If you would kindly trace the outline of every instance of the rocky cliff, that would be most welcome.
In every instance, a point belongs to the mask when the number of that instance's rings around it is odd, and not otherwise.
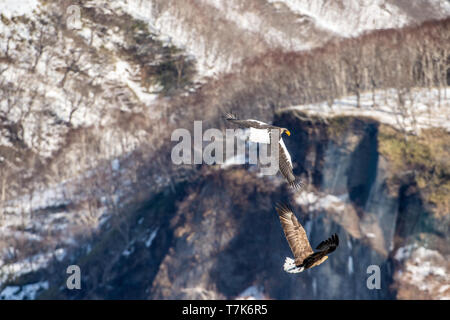
[[[292,136],[284,139],[296,162],[295,172],[309,182],[305,189],[295,193],[286,186],[280,177],[258,177],[256,167],[234,166],[226,168],[203,166],[190,180],[158,194],[139,209],[126,211],[130,231],[127,247],[109,227],[97,235],[97,240],[88,242],[92,247],[87,254],[82,251],[75,260],[87,274],[82,282],[86,289],[78,293],[68,290],[44,292],[41,297],[77,298],[200,299],[245,298],[247,289],[256,288],[262,298],[281,299],[384,299],[407,298],[448,298],[448,281],[445,275],[448,271],[448,217],[441,217],[433,209],[434,205],[423,199],[422,191],[408,172],[395,170],[389,154],[382,154],[383,132],[390,129],[372,119],[342,117],[326,121],[292,112],[278,114],[275,124],[291,128]],[[342,242],[325,264],[299,274],[288,274],[281,270],[285,257],[291,255],[274,209],[274,204],[280,201],[290,201],[314,246],[336,231]],[[379,266],[381,273],[381,288],[371,290],[367,287],[368,267],[374,265]],[[418,282],[415,273],[422,264],[431,263],[426,259],[432,259],[434,268]],[[446,144],[447,134],[441,137]]]

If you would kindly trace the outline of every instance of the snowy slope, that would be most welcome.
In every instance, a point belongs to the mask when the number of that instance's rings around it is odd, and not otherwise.
[[[0,13],[6,17],[11,18],[11,17],[25,15],[30,14],[38,8],[39,2],[38,0],[19,0],[21,1],[13,0],[4,0],[0,2]]]
[[[136,51],[124,52],[131,42],[125,28],[133,19],[113,13],[105,23],[116,23],[115,28],[107,28],[87,15],[82,16],[82,29],[67,31],[54,20],[54,15],[64,13],[58,1],[41,3],[37,1],[0,1],[0,88],[1,92],[0,107],[0,289],[5,281],[44,268],[64,247],[73,245],[75,237],[81,233],[88,234],[106,221],[105,213],[111,213],[111,204],[124,194],[133,195],[130,189],[131,177],[124,178],[123,173],[133,172],[122,161],[143,141],[150,141],[147,131],[142,128],[146,119],[159,117],[158,111],[152,108],[159,96],[160,84],[156,81],[147,87],[142,84],[140,74],[142,66],[135,57]],[[104,189],[87,187],[88,181],[96,181],[99,176],[115,177],[115,182],[105,184]],[[121,118],[138,113],[141,125],[127,121],[133,128],[117,125]],[[149,36],[147,49],[161,50],[162,46]],[[152,60],[156,66],[164,57]],[[6,296],[18,290],[12,288]],[[156,233],[147,242],[149,246]],[[96,145],[95,152],[88,150]],[[140,30],[145,37],[145,27]],[[96,14],[103,12],[100,7]]]
[[[142,19],[161,37],[183,48],[196,59],[199,75],[212,76],[231,71],[233,64],[241,62],[245,58],[257,55],[268,49],[281,48],[289,51],[310,49],[319,46],[336,37],[352,37],[371,30],[389,28],[396,28],[419,23],[431,19],[443,18],[450,15],[450,5],[448,1],[438,0],[422,0],[411,4],[405,1],[367,0],[335,1],[317,0],[268,0],[264,1],[250,0],[243,2],[236,0],[204,0],[179,4],[171,1],[155,0],[119,0],[114,2],[113,8],[123,10],[138,19]],[[92,1],[98,5],[104,5],[104,0]],[[228,46],[231,40],[234,46]]]
[[[400,293],[400,298],[405,299],[409,299],[410,295],[415,296],[419,296],[423,299],[430,299],[450,300],[450,279],[448,275],[450,271],[450,264],[448,258],[440,252],[422,247],[414,246],[410,246],[399,248],[395,257],[397,261],[403,263],[402,268],[396,271],[394,278],[401,286]]]
[[[325,102],[314,104],[288,107],[281,110],[297,110],[324,118],[338,116],[357,116],[371,117],[383,123],[391,125],[399,129],[417,132],[424,128],[440,127],[450,131],[450,88],[444,88],[440,90],[434,89],[430,90],[426,89],[416,88],[411,91],[411,95],[405,96],[405,107],[401,108],[396,90],[379,90],[375,92],[375,98],[371,92],[362,93],[360,99],[360,107],[357,107],[357,100],[356,96],[351,96],[343,97],[334,101],[331,107]]]
[[[356,36],[365,31],[389,28],[398,28],[407,25],[421,22],[433,18],[443,18],[450,15],[450,3],[446,1],[435,0],[425,1],[403,2],[404,6],[399,6],[403,1],[369,0],[335,1],[317,0],[267,0],[274,3],[279,2],[286,4],[294,12],[307,15],[313,18],[317,25],[326,30],[334,32],[342,36],[347,37]],[[411,16],[408,6],[416,7],[419,12],[423,12],[421,16]]]

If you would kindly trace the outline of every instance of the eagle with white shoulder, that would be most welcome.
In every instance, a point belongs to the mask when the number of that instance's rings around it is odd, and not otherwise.
[[[242,128],[250,128],[250,135],[249,140],[253,142],[264,143],[271,143],[270,129],[277,129],[280,131],[278,144],[279,146],[279,169],[282,174],[290,185],[295,189],[299,189],[303,186],[303,182],[299,178],[294,176],[293,171],[293,166],[291,157],[282,138],[282,134],[284,133],[290,136],[291,134],[287,128],[283,128],[265,123],[261,121],[252,119],[245,119],[247,120],[238,119],[234,114],[228,113],[225,116],[226,119]]]
[[[285,236],[294,256],[294,259],[287,257],[284,264],[284,270],[289,273],[298,273],[321,264],[328,259],[328,254],[336,250],[339,244],[339,239],[337,234],[332,235],[329,239],[321,242],[317,247],[315,253],[312,249],[304,229],[297,219],[291,208],[287,205],[283,204],[277,204],[276,208]]]

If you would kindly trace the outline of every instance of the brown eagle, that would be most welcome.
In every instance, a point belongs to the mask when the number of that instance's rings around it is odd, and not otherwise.
[[[303,182],[293,174],[293,167],[291,157],[282,138],[282,134],[285,133],[289,136],[292,135],[288,129],[268,124],[258,120],[250,119],[245,120],[239,119],[232,113],[227,113],[225,116],[226,119],[242,128],[250,128],[250,141],[259,142],[265,141],[267,143],[271,143],[270,129],[278,129],[280,132],[278,144],[279,148],[279,170],[293,188],[298,189],[303,186]],[[253,135],[256,139],[251,139]]]
[[[339,239],[337,234],[332,235],[329,239],[321,242],[317,247],[315,253],[312,249],[304,229],[297,219],[292,210],[288,205],[282,204],[277,204],[276,208],[284,233],[292,252],[294,255],[294,259],[287,257],[284,264],[284,271],[291,273],[298,273],[321,264],[328,258],[328,254],[336,250],[339,244]]]

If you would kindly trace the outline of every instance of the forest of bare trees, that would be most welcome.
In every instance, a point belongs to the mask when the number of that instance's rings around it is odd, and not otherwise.
[[[208,126],[223,127],[222,114],[230,110],[239,111],[242,117],[248,115],[270,121],[274,112],[281,107],[323,101],[331,105],[335,99],[348,94],[359,96],[364,92],[390,88],[397,89],[400,105],[403,98],[413,87],[442,88],[448,86],[450,71],[450,18],[446,20],[427,22],[422,25],[400,29],[381,30],[368,33],[360,37],[330,42],[321,48],[299,52],[286,52],[281,49],[273,50],[256,57],[251,57],[241,63],[234,73],[226,74],[207,82],[195,92],[188,95],[174,95],[171,100],[160,100],[150,114],[117,112],[116,126],[122,136],[119,140],[125,142],[133,137],[141,144],[133,152],[134,158],[128,155],[127,160],[132,168],[133,175],[132,184],[147,186],[155,190],[155,186],[165,184],[173,185],[187,173],[184,167],[176,168],[170,165],[170,134],[174,128],[190,128],[193,120],[203,119]],[[29,149],[27,158],[30,164],[25,171],[18,170],[23,164],[14,165],[15,156],[1,162],[2,176],[0,183],[0,201],[4,203],[10,195],[24,192],[33,195],[34,185],[28,181],[32,178],[45,184],[58,181],[57,175],[65,176],[67,168],[86,168],[100,165],[104,167],[94,176],[102,181],[109,181],[114,174],[109,170],[107,159],[99,161],[95,157],[107,148],[96,136],[95,131],[103,129],[98,127],[80,128],[70,128],[70,122],[83,98],[67,91],[71,109],[68,133],[64,146],[50,161],[44,161]],[[21,96],[20,86],[13,89],[4,81],[1,89],[12,108]],[[97,196],[93,195],[85,199],[89,214],[85,219],[87,223],[98,224],[98,218],[92,213],[98,204]],[[68,60],[61,86],[63,86],[70,71],[76,74],[81,70],[74,67],[79,65],[80,55],[74,54],[74,60]],[[19,121],[13,125],[3,121],[1,129],[19,137],[22,125]],[[34,70],[47,42],[46,37],[38,37],[44,41],[36,44],[36,55],[30,67]],[[180,82],[181,63],[186,63],[181,58],[175,58],[175,82]],[[102,193],[112,197],[122,186],[111,184],[109,189]],[[69,149],[78,150],[78,158],[69,159],[64,156]],[[155,71],[143,68],[142,83],[146,83],[146,77]],[[112,211],[118,211],[112,198],[107,202]],[[85,190],[99,188],[98,181],[88,186]],[[145,131],[150,139],[140,137],[137,131]],[[159,178],[160,184],[152,183]]]
[[[362,92],[390,88],[397,89],[400,105],[403,100],[402,95],[407,95],[413,87],[442,88],[448,85],[450,73],[450,18],[446,20],[427,22],[422,25],[400,29],[381,30],[368,33],[360,37],[339,41],[332,41],[323,47],[303,52],[286,52],[280,49],[246,60],[240,65],[237,72],[224,75],[207,83],[190,96],[177,95],[169,102],[162,102],[154,112],[159,116],[146,118],[140,127],[152,135],[160,138],[143,145],[142,148],[152,147],[147,151],[153,154],[164,164],[167,157],[169,146],[164,142],[173,128],[182,126],[187,127],[195,119],[204,119],[215,125],[222,125],[218,115],[227,110],[239,110],[244,116],[247,112],[262,118],[271,118],[274,111],[284,106],[326,101],[331,105],[336,98],[353,93],[358,98]],[[2,90],[11,105],[17,102],[21,94],[20,87],[9,93],[8,85],[4,82]],[[70,116],[75,112],[82,98],[75,94],[68,96],[72,109]],[[13,125],[2,124],[12,134],[20,134],[20,121]],[[35,69],[37,59],[42,55],[43,45],[39,41],[36,48],[36,59],[30,68]],[[133,133],[132,122],[118,119],[118,123],[127,123],[123,131]],[[89,146],[92,150],[96,149],[94,140],[90,139]],[[4,170],[3,183],[7,183],[9,174]],[[7,192],[3,186],[1,196],[5,198]],[[73,139],[68,139],[66,143],[70,144]],[[62,84],[67,76],[65,72]],[[58,157],[51,162],[58,162]],[[69,69],[72,62],[68,61]],[[80,158],[80,163],[86,161]]]

